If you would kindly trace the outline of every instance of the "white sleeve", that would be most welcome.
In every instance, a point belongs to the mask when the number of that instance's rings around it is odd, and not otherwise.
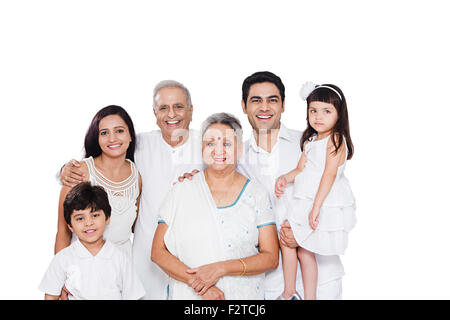
[[[165,197],[158,211],[158,223],[166,223],[168,226],[171,222],[173,214],[174,202],[174,187],[172,187],[168,192]]]
[[[268,225],[276,225],[275,220],[273,209],[271,205],[269,195],[265,190],[261,189],[260,194],[254,196],[257,199],[255,209],[256,219],[257,229]]]
[[[62,255],[58,254],[55,255],[44,276],[39,286],[39,290],[47,294],[56,296],[60,296],[63,287],[65,283],[66,277],[66,273],[64,269]]]
[[[62,168],[65,166],[63,165],[64,166],[60,168],[55,175],[55,178],[60,185],[62,186],[63,184],[61,181],[61,174]]]
[[[176,192],[179,187],[178,185],[174,185],[167,194],[159,210],[158,219],[158,223],[165,223],[168,228],[164,236],[164,242],[167,248],[172,255],[177,256],[176,245],[177,242],[176,237],[176,232],[174,232],[174,221],[176,213],[176,208],[179,204],[177,200],[177,195],[180,192]]]
[[[130,257],[124,255],[123,263],[122,276],[122,300],[136,300],[140,299],[145,296],[145,290],[134,268]]]

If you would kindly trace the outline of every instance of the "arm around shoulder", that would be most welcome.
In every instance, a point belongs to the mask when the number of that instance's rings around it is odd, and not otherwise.
[[[77,184],[81,182],[88,181],[89,177],[87,171],[87,167],[84,161],[78,161],[73,159],[66,163],[60,171],[59,178],[62,184],[69,187],[73,187]]]
[[[63,205],[66,197],[71,188],[64,185],[61,189],[60,194],[58,208],[58,215],[57,230],[54,249],[55,254],[66,247],[70,246],[72,236],[72,232],[69,229],[64,217],[64,209]]]

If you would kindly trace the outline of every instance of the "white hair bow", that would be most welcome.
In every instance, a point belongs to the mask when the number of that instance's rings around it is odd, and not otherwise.
[[[307,82],[302,85],[300,92],[300,96],[303,100],[307,101],[306,100],[311,93],[317,86],[317,85],[310,81]]]

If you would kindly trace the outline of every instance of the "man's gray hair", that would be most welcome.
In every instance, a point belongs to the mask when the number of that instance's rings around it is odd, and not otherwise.
[[[156,107],[155,98],[157,94],[161,89],[169,87],[172,88],[179,88],[183,90],[185,92],[186,96],[187,105],[189,108],[193,106],[192,105],[191,96],[189,90],[181,83],[177,81],[173,80],[163,80],[158,83],[155,87],[153,91],[153,108],[156,109]]]
[[[237,138],[238,143],[242,143],[243,139],[243,132],[241,124],[238,118],[231,114],[221,112],[223,113],[216,113],[209,116],[202,124],[201,134],[202,138],[209,127],[214,124],[218,123],[227,125],[231,127],[234,131],[235,135]]]

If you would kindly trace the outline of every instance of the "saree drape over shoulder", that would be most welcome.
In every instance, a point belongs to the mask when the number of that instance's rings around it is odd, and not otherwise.
[[[167,223],[168,229],[164,238],[166,246],[170,252],[186,265],[192,268],[224,260],[244,258],[258,253],[258,229],[267,225],[275,224],[273,213],[268,194],[262,186],[255,182],[248,180],[234,203],[226,207],[216,207],[202,171],[189,180],[177,184],[169,191],[159,211],[160,223]],[[264,274],[250,276],[224,276],[215,285],[223,291],[226,299],[264,299]],[[201,299],[190,286],[171,278],[169,285],[169,299]]]

